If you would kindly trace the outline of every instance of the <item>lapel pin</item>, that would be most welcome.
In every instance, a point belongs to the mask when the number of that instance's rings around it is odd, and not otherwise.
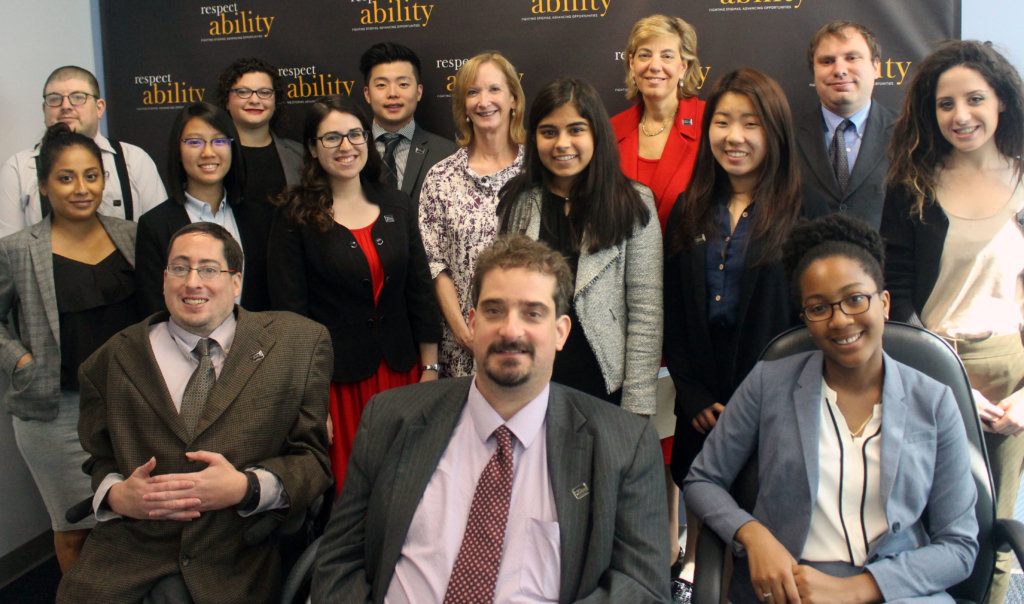
[[[416,148],[415,146],[415,151],[417,154],[421,154],[421,155],[426,153],[426,149],[424,147],[418,146]]]
[[[572,494],[577,500],[581,500],[585,497],[589,495],[590,491],[588,485],[584,482],[572,488]]]
[[[259,361],[263,359],[265,355],[264,354],[262,350],[260,350],[255,353],[251,355],[250,359],[253,361]]]
[[[690,126],[693,124],[693,120],[690,118],[684,118],[682,121],[682,125],[686,126]]]
[[[697,243],[705,242],[706,238],[705,234],[702,234],[694,238],[694,242]]]
[[[387,223],[391,223],[395,222],[395,220],[393,216],[388,214],[389,215],[384,215],[384,221]]]

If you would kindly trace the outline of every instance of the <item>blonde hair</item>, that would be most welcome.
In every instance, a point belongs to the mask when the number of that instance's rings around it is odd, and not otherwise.
[[[506,83],[515,101],[515,105],[510,115],[509,136],[510,140],[518,145],[524,144],[526,137],[526,132],[523,123],[523,115],[526,109],[525,96],[519,81],[518,73],[512,64],[499,52],[491,51],[476,55],[461,66],[457,73],[452,98],[453,117],[457,129],[456,142],[462,147],[467,147],[473,142],[474,132],[466,111],[466,99],[470,86],[475,80],[480,67],[487,62],[497,67],[505,77]]]
[[[630,33],[624,54],[625,80],[627,88],[626,97],[631,100],[642,100],[630,64],[631,60],[641,43],[660,36],[673,36],[679,39],[680,57],[688,62],[687,69],[680,79],[677,94],[679,100],[697,96],[700,79],[701,66],[697,54],[697,36],[694,27],[681,18],[656,14],[641,19],[635,23]]]

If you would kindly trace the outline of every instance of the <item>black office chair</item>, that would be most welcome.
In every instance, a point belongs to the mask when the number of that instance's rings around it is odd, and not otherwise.
[[[971,576],[947,591],[959,602],[980,602],[985,599],[993,573],[996,548],[1010,546],[1019,560],[1024,560],[1024,525],[1016,521],[995,518],[994,493],[981,424],[974,403],[970,384],[964,367],[951,347],[938,336],[922,328],[896,322],[886,322],[883,342],[884,350],[893,358],[949,386],[952,390],[963,418],[970,447],[970,463],[978,494],[976,511],[979,527],[979,551]],[[719,604],[723,591],[729,587],[723,584],[723,565],[730,550],[712,530],[702,530],[698,542],[694,586],[694,604]],[[775,337],[761,354],[761,360],[773,360],[817,349],[806,327],[795,327]],[[738,504],[748,511],[753,509],[757,492],[757,460],[754,456],[739,474],[731,490]]]

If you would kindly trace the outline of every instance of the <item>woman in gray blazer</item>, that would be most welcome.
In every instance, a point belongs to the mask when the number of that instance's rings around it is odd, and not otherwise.
[[[976,489],[971,475],[968,445],[962,420],[950,388],[885,355],[881,341],[891,302],[882,278],[883,248],[879,234],[867,222],[837,213],[795,228],[784,257],[807,328],[820,350],[757,364],[740,386],[711,431],[684,484],[685,504],[711,529],[738,550],[728,599],[733,602],[874,601],[954,602],[945,590],[970,575],[977,552]],[[738,473],[755,451],[759,459],[757,500],[751,513],[741,509],[728,491]]]
[[[573,326],[566,344],[556,357],[552,380],[619,404],[625,409],[641,415],[653,415],[662,336],[662,253],[659,223],[654,219],[651,190],[628,180],[619,169],[617,150],[606,112],[594,88],[579,79],[565,78],[552,82],[539,92],[530,109],[523,173],[505,185],[498,208],[502,232],[519,232],[540,240],[564,254],[575,273],[575,287],[570,312]]]
[[[64,519],[66,509],[90,495],[93,488],[81,465],[88,459],[78,440],[78,365],[113,334],[138,319],[133,275],[135,223],[97,214],[105,179],[100,151],[92,139],[71,131],[65,123],[51,125],[41,145],[37,166],[39,187],[51,210],[40,222],[0,240],[0,338],[0,367],[11,379],[2,401],[12,415],[16,442],[35,480],[51,518],[56,554],[63,571],[75,561],[94,519],[71,524]]]

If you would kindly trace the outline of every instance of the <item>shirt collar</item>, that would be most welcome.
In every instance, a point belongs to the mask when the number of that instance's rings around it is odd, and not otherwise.
[[[466,409],[478,437],[485,443],[495,430],[503,424],[507,426],[524,448],[529,448],[541,431],[545,420],[549,401],[550,383],[546,384],[542,391],[517,412],[513,417],[506,421],[494,410],[478,389],[474,378],[468,395]]]
[[[860,110],[848,118],[837,115],[821,105],[822,114],[824,118],[827,133],[833,133],[844,119],[849,119],[853,124],[859,137],[863,135],[864,126],[871,108],[871,100],[869,99],[868,103]]]
[[[186,358],[192,359],[192,353],[201,337],[186,330],[170,318],[167,322],[168,331],[175,345]],[[222,322],[208,337],[214,341],[227,354],[233,342],[236,330],[237,320],[233,311]]]
[[[414,135],[416,127],[415,120],[413,119],[395,133],[398,134],[411,141]],[[375,141],[382,135],[389,132],[389,131],[380,126],[375,120],[371,127],[373,139]]]
[[[214,215],[211,206],[205,202],[199,200],[189,194],[186,189],[184,192],[186,208],[190,208],[195,212],[201,215],[205,212]],[[226,210],[230,209],[225,189],[220,205],[218,209],[218,213],[224,212]]]

